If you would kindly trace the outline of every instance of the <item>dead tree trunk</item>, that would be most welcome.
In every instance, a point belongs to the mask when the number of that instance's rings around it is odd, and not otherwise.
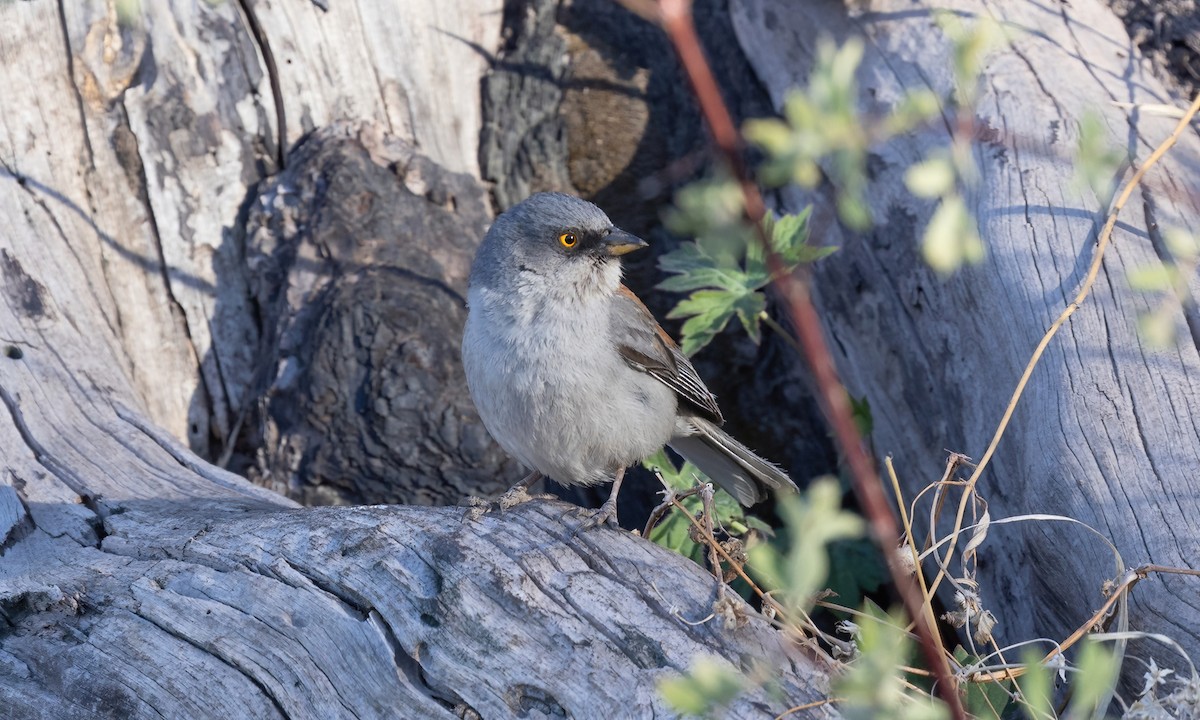
[[[971,199],[988,252],[987,261],[943,281],[920,260],[917,243],[934,206],[903,191],[903,173],[932,148],[946,145],[950,118],[938,130],[896,138],[872,155],[869,200],[876,227],[863,235],[849,232],[831,217],[829,188],[784,202],[791,211],[815,202],[824,238],[842,249],[816,269],[817,299],[850,392],[869,398],[875,420],[875,446],[893,457],[909,497],[941,476],[947,448],[980,457],[1035,346],[1081,285],[1107,208],[1089,192],[1081,197],[1072,178],[1080,120],[1089,110],[1103,117],[1112,144],[1140,163],[1171,131],[1176,121],[1115,104],[1172,103],[1109,8],[1096,0],[1051,5],[1030,1],[937,3],[966,21],[990,16],[1011,28],[1013,44],[990,57],[980,77],[974,153],[982,178]],[[1025,513],[1055,513],[1085,521],[1112,540],[1128,564],[1154,563],[1196,569],[1200,546],[1194,519],[1200,516],[1195,470],[1200,462],[1200,321],[1194,301],[1174,302],[1179,343],[1166,353],[1149,350],[1137,330],[1139,316],[1163,298],[1133,291],[1126,277],[1132,269],[1168,261],[1164,228],[1200,232],[1200,138],[1190,131],[1151,174],[1125,209],[1092,295],[1050,345],[980,486],[994,518]],[[790,4],[786,13],[775,0],[735,0],[732,9],[739,41],[778,104],[789,88],[805,83],[819,35],[867,37],[858,104],[866,113],[886,111],[907,89],[928,87],[945,97],[953,90],[951,47],[929,11],[908,2],[869,2],[850,12],[839,3]],[[982,601],[1000,617],[1000,644],[1038,637],[1063,638],[1102,604],[1101,585],[1115,574],[1112,555],[1098,538],[1068,525],[1037,523],[993,527],[982,561]],[[1158,575],[1133,591],[1131,626],[1167,635],[1200,658],[1200,616],[1195,579]],[[1143,643],[1132,650],[1142,655],[1156,649]],[[1200,281],[1191,277],[1192,298]]]

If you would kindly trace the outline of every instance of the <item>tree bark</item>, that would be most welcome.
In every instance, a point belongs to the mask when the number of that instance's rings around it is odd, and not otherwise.
[[[781,206],[790,212],[814,202],[822,239],[842,249],[815,268],[816,299],[849,391],[868,398],[875,418],[874,443],[879,452],[893,456],[908,499],[941,476],[947,448],[980,458],[1037,343],[1081,286],[1107,207],[1072,180],[1081,117],[1092,111],[1102,118],[1112,145],[1140,163],[1171,131],[1176,121],[1114,104],[1171,103],[1110,9],[1095,0],[1051,7],[1039,2],[958,2],[940,5],[965,20],[991,16],[1014,31],[1011,45],[991,55],[982,71],[974,113],[974,158],[982,176],[970,202],[989,252],[986,262],[941,279],[921,261],[917,243],[934,206],[903,191],[906,168],[946,144],[954,119],[887,142],[870,157],[872,230],[856,235],[831,217],[832,189],[788,196]],[[1200,326],[1194,299],[1200,280],[1191,276],[1186,303],[1170,299],[1179,331],[1177,344],[1165,353],[1150,350],[1138,333],[1138,319],[1163,299],[1130,289],[1128,272],[1169,260],[1163,229],[1200,230],[1198,136],[1187,131],[1173,151],[1149,174],[1124,211],[1091,295],[1049,346],[978,489],[990,503],[991,519],[1026,513],[1055,513],[1086,522],[1112,541],[1130,566],[1148,562],[1197,570],[1200,541],[1193,524],[1200,511],[1194,473],[1200,458],[1196,409],[1200,404]],[[909,89],[930,88],[945,97],[953,90],[951,47],[928,10],[906,2],[870,2],[849,12],[837,2],[790,6],[786,13],[775,0],[735,0],[732,11],[739,41],[779,107],[788,89],[806,82],[818,36],[866,36],[866,55],[858,77],[860,111],[883,114]],[[996,636],[1001,645],[1039,637],[1064,639],[1102,603],[1102,583],[1115,575],[1113,556],[1098,538],[1070,525],[1036,522],[992,527],[980,557],[982,601],[1000,620]],[[1155,575],[1132,592],[1131,627],[1170,636],[1194,657],[1200,656],[1200,611],[1194,578]],[[1152,643],[1140,643],[1131,652],[1141,655],[1160,652]]]

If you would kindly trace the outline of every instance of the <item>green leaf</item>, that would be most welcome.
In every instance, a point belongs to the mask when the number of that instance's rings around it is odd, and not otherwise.
[[[1035,648],[1026,648],[1022,655],[1022,662],[1026,670],[1018,684],[1022,697],[1025,713],[1032,720],[1043,720],[1056,717],[1052,703],[1052,672],[1042,663],[1042,656]]]
[[[723,290],[698,290],[682,300],[668,313],[667,317],[673,319],[704,315],[729,309],[730,313],[732,304],[731,293]]]
[[[971,715],[978,718],[999,718],[1012,700],[1012,680],[1001,682],[975,683],[965,683],[967,689],[966,706]],[[972,655],[960,645],[956,647],[953,654],[959,665],[967,667],[975,665],[979,663],[980,658]]]
[[[746,679],[719,659],[708,656],[699,656],[693,662],[688,674],[659,681],[658,690],[663,699],[677,712],[688,715],[709,716],[738,696],[746,686]]]
[[[1200,245],[1196,236],[1185,230],[1179,228],[1171,227],[1164,229],[1163,234],[1165,244],[1175,259],[1185,261],[1194,261],[1200,254]]]
[[[840,605],[857,606],[865,594],[875,592],[890,578],[883,559],[873,541],[866,538],[855,538],[831,542],[828,549],[830,560],[830,570],[826,586],[838,595]]]
[[[780,155],[789,151],[792,146],[792,132],[788,125],[780,120],[772,118],[764,118],[762,119],[752,119],[745,122],[743,126],[743,134],[747,141],[762,148],[768,155]]]
[[[751,339],[756,345],[760,344],[761,340],[760,314],[764,312],[766,307],[766,299],[764,294],[760,292],[753,292],[742,295],[735,300],[734,307],[738,318]]]
[[[949,274],[957,270],[964,262],[975,263],[983,259],[984,249],[973,219],[960,196],[954,195],[944,199],[929,222],[924,236],[922,249],[926,262],[935,270],[943,274]]]
[[[652,530],[648,539],[656,544],[698,562],[702,561],[700,546],[692,541],[690,535],[690,521],[677,510],[671,510]]]
[[[944,196],[954,189],[956,176],[954,168],[949,160],[944,157],[935,157],[910,167],[906,173],[905,182],[910,192],[922,198],[936,198]]]
[[[913,643],[901,629],[907,622],[900,612],[877,618],[873,612],[855,620],[861,630],[857,642],[861,653],[845,672],[834,680],[833,694],[844,699],[837,705],[841,715],[848,720],[874,720],[881,718],[900,720],[931,720],[947,718],[948,713],[944,705],[927,696],[915,696],[906,692],[904,679],[900,668],[909,662],[913,654]]]
[[[660,268],[666,272],[677,273],[685,273],[693,270],[706,269],[715,267],[715,259],[710,256],[695,242],[685,242],[674,250],[661,256],[658,261]]]
[[[883,136],[889,137],[910,132],[918,126],[934,118],[940,113],[942,102],[940,97],[930,89],[926,88],[908,92],[901,99],[892,112],[883,121]]]
[[[738,310],[738,301],[746,294],[717,290],[698,290],[676,305],[674,309],[668,313],[668,318],[676,319],[688,317],[681,329],[681,349],[684,354],[690,356],[709,343],[717,334],[723,330]]]
[[[1116,146],[1102,115],[1094,111],[1086,111],[1080,119],[1078,131],[1079,135],[1074,161],[1074,185],[1090,189],[1103,205],[1108,205],[1117,180],[1117,172],[1127,155]]]
[[[1132,289],[1144,292],[1161,292],[1175,289],[1180,280],[1179,272],[1175,265],[1159,264],[1143,266],[1135,269],[1128,274],[1128,281]]]
[[[1164,307],[1153,312],[1145,313],[1139,317],[1138,327],[1139,335],[1149,348],[1153,350],[1167,350],[1175,344],[1176,334],[1176,323],[1175,318],[1169,307]]]
[[[866,204],[859,197],[844,192],[838,196],[837,205],[840,219],[851,229],[862,232],[871,227],[871,216]]]
[[[1096,641],[1088,641],[1083,645],[1076,662],[1078,672],[1072,674],[1072,699],[1066,715],[1070,718],[1081,718],[1103,715],[1102,711],[1108,706],[1115,689],[1120,662],[1114,653]]]
[[[870,406],[866,395],[859,399],[850,396],[851,409],[852,415],[860,435],[864,438],[868,438],[872,434],[874,421]]]
[[[751,287],[750,278],[740,271],[721,269],[710,267],[690,270],[686,273],[667,278],[658,284],[659,289],[675,292],[681,292],[709,288],[718,288],[732,292],[743,292]]]
[[[784,555],[776,547],[766,544],[757,545],[749,550],[751,566],[769,587],[786,590],[785,601],[797,605],[808,602],[828,576],[829,564],[828,544],[834,541],[861,536],[865,527],[861,517],[841,510],[841,490],[836,480],[827,478],[815,481],[803,495],[781,495],[778,508],[785,521],[789,545]]]

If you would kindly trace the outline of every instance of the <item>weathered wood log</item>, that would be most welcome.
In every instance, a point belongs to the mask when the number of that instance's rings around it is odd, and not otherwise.
[[[988,250],[988,260],[942,280],[919,259],[918,239],[934,207],[903,192],[905,170],[947,140],[946,125],[888,141],[872,155],[869,201],[876,227],[864,234],[851,233],[830,216],[831,188],[786,199],[788,211],[815,202],[824,240],[842,247],[815,274],[818,302],[850,392],[867,396],[874,411],[876,448],[893,456],[909,497],[941,475],[946,447],[979,458],[1036,343],[1079,289],[1106,209],[1090,192],[1074,190],[1073,160],[1081,119],[1089,110],[1102,116],[1112,144],[1140,162],[1172,130],[1175,120],[1115,107],[1113,102],[1166,103],[1171,99],[1146,69],[1120,23],[1100,1],[1084,0],[1051,9],[1039,2],[957,2],[939,5],[965,19],[991,16],[1014,30],[1012,44],[990,57],[979,81],[974,156],[982,177],[970,200]],[[1200,232],[1200,139],[1187,132],[1126,206],[1093,293],[1049,347],[980,486],[994,518],[1022,513],[1055,513],[1085,521],[1112,540],[1130,565],[1145,562],[1196,569],[1200,539],[1193,526],[1200,509],[1194,474],[1200,459],[1196,408],[1200,402],[1200,340],[1195,303],[1174,303],[1179,341],[1169,352],[1152,352],[1137,332],[1138,318],[1162,299],[1131,290],[1127,273],[1170,258],[1161,233],[1170,226]],[[954,88],[950,46],[929,12],[908,2],[873,1],[850,11],[837,3],[799,4],[784,12],[775,0],[735,0],[732,9],[739,41],[778,105],[789,88],[805,83],[818,35],[867,37],[858,102],[865,113],[885,112],[909,89],[928,87],[945,96]],[[1113,557],[1094,537],[1066,526],[1033,523],[994,527],[980,561],[983,604],[997,613],[1000,644],[1038,637],[1064,638],[1101,604],[1101,584],[1114,574]],[[1131,624],[1136,629],[1165,633],[1200,658],[1200,615],[1194,578],[1159,576],[1139,585],[1132,595]],[[1157,652],[1143,642],[1133,653]],[[1191,295],[1200,289],[1200,279],[1191,277]]]
[[[7,718],[112,717],[397,718],[610,717],[613,711],[640,717],[672,715],[656,691],[656,682],[686,668],[697,656],[712,656],[747,672],[766,666],[779,676],[782,696],[759,689],[743,695],[729,708],[735,717],[773,717],[791,704],[821,698],[826,667],[803,653],[736,597],[732,602],[740,624],[697,621],[711,615],[716,581],[694,564],[621,530],[572,534],[581,517],[564,504],[532,502],[507,513],[464,522],[462,510],[386,507],[297,510],[227,498],[220,500],[130,500],[110,507],[97,547],[50,536],[39,526],[8,549],[0,568],[0,697]]]

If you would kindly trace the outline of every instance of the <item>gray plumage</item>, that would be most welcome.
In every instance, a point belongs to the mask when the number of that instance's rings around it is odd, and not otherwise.
[[[621,471],[668,444],[747,506],[763,499],[770,489],[795,488],[788,476],[719,429],[722,418],[715,400],[687,360],[638,299],[622,285],[619,256],[646,243],[614,227],[603,211],[587,201],[556,193],[535,194],[497,218],[481,244],[471,270],[463,358],[469,389],[485,426],[501,446],[523,464],[563,484],[590,485],[612,481]]]

